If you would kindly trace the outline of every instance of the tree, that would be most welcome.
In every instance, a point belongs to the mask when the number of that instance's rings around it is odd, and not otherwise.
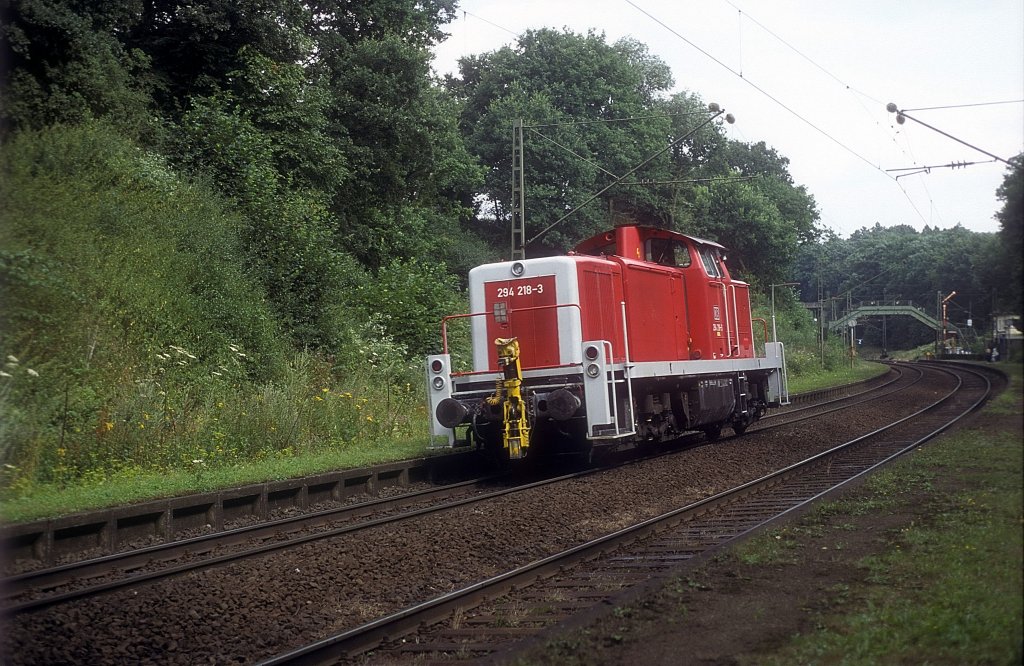
[[[1001,259],[1001,271],[1006,280],[1001,281],[1004,286],[999,293],[1000,301],[1004,307],[1013,308],[1015,315],[1024,312],[1024,298],[1022,298],[1022,266],[1021,249],[1024,242],[1024,152],[1011,159],[1010,166],[1003,182],[997,190],[996,196],[1004,204],[995,216],[1000,221]]]
[[[652,113],[657,97],[673,83],[668,67],[634,39],[608,44],[603,35],[592,32],[585,35],[545,29],[525,32],[514,46],[460,61],[460,79],[448,79],[448,88],[465,102],[460,122],[470,149],[487,168],[479,217],[497,239],[506,236],[511,196],[511,143],[513,123],[521,118],[532,127],[526,137],[528,236],[536,233],[586,201],[594,193],[662,147],[671,128],[666,117],[629,122],[618,122]],[[618,210],[651,210],[653,198],[649,187],[621,185],[573,215],[541,240],[545,247],[563,249],[606,225],[606,211],[613,202]],[[646,178],[660,181],[669,172],[667,155],[628,179],[633,182]]]
[[[0,127],[5,135],[20,129],[37,129],[56,123],[78,123],[90,118],[106,118],[137,135],[147,123],[151,84],[149,60],[145,54],[127,47],[116,38],[114,32],[131,22],[131,3],[99,3],[102,7],[94,7],[93,3],[63,2],[56,0],[13,0],[2,4],[0,12]]]

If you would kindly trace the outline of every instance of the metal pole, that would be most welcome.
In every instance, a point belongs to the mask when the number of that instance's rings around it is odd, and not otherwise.
[[[523,119],[516,119],[513,125],[513,144],[512,161],[513,165],[512,178],[512,214],[511,237],[511,260],[518,260],[525,259],[525,185]]]
[[[776,286],[799,286],[800,282],[787,282],[785,283],[781,283],[771,284],[771,313],[773,342],[777,342],[776,324],[775,305],[775,295],[774,290]]]

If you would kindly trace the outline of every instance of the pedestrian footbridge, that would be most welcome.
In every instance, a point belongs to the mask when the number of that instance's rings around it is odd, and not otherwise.
[[[839,331],[849,326],[850,322],[862,318],[881,316],[910,316],[932,329],[938,331],[942,330],[942,323],[922,310],[912,305],[869,305],[863,304],[846,313],[841,317],[829,323],[829,330],[834,331]],[[946,329],[959,334],[958,328],[947,322]]]

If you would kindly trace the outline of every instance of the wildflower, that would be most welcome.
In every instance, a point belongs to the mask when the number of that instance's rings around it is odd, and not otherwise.
[[[39,373],[33,369],[30,368],[26,370],[27,374],[33,377],[38,377]]]
[[[323,402],[323,400],[324,399],[319,396],[314,396],[314,400]]]
[[[102,427],[105,431],[109,431],[113,429],[116,425],[112,422],[103,422]]]
[[[6,360],[10,363],[15,365],[19,363],[19,361],[15,356],[11,355],[7,355]]]
[[[366,421],[371,423],[374,422],[374,418],[371,416],[369,414],[366,418]]]
[[[323,393],[327,393],[329,392],[329,388],[325,388],[327,387],[321,389]]]
[[[6,372],[2,371],[0,371],[0,377],[12,377],[12,375]]]

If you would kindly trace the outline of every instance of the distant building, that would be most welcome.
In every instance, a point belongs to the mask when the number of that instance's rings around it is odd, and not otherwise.
[[[1020,359],[1024,354],[1024,333],[1020,330],[1021,324],[1021,315],[994,315],[992,346],[998,351],[1001,360]]]

